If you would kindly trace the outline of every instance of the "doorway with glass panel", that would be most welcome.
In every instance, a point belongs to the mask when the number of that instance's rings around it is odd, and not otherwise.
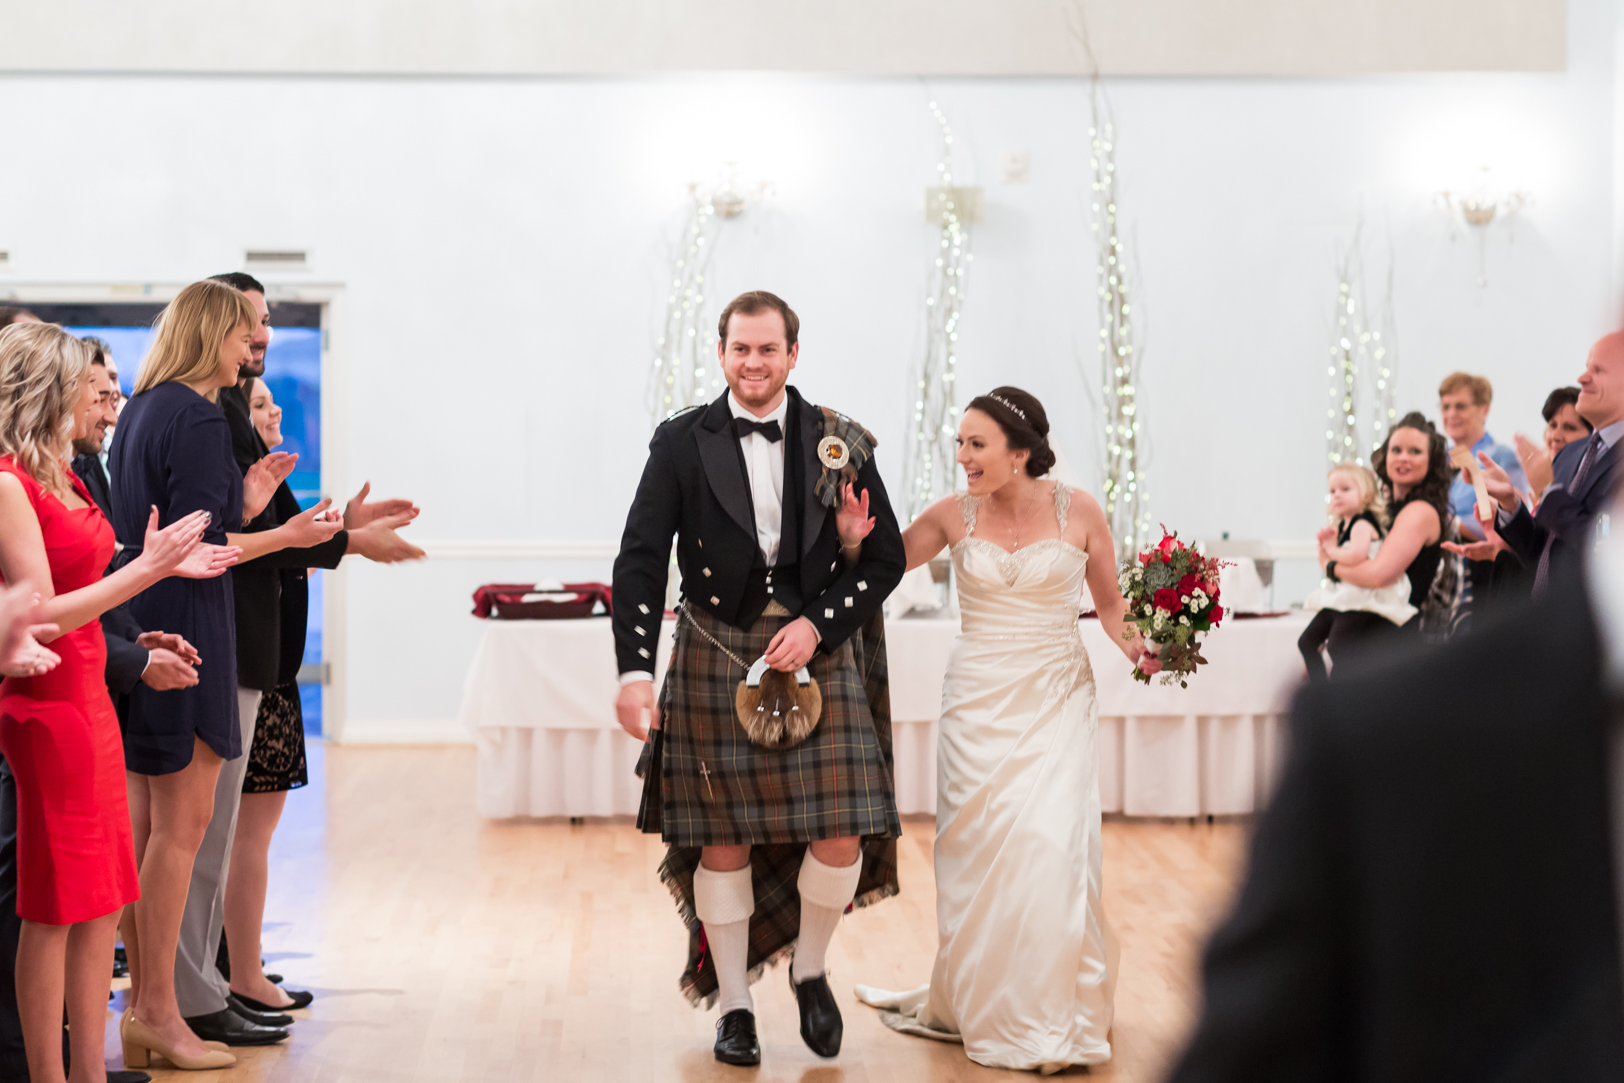
[[[277,450],[298,453],[298,463],[288,482],[301,506],[307,508],[320,499],[322,469],[321,406],[322,304],[303,302],[281,302],[269,301],[274,336],[267,351],[264,380],[283,413],[281,428],[285,441]],[[43,321],[59,324],[78,337],[94,336],[109,345],[124,397],[131,393],[138,369],[153,336],[152,323],[164,306],[156,303],[43,303],[28,301],[25,306]],[[318,737],[323,731],[322,687],[327,670],[324,649],[324,572],[316,568],[310,572],[310,602],[304,659],[298,678],[305,732]],[[116,426],[109,443],[117,441]]]

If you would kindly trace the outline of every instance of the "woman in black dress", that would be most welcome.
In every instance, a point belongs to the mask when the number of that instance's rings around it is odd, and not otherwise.
[[[1444,554],[1442,546],[1449,523],[1448,495],[1453,469],[1448,462],[1444,437],[1418,412],[1410,412],[1395,425],[1373,457],[1375,471],[1383,487],[1392,526],[1378,554],[1364,563],[1344,569],[1331,569],[1336,579],[1359,587],[1376,588],[1396,581],[1399,575],[1407,575],[1410,583],[1410,604],[1420,612],[1398,630],[1373,621],[1370,645],[1397,632],[1418,632],[1436,606],[1428,600]],[[1321,566],[1329,563],[1321,549]]]
[[[151,1051],[194,1059],[207,1051],[179,1012],[173,985],[176,945],[194,860],[211,817],[220,762],[243,754],[238,721],[233,593],[229,574],[213,580],[165,580],[131,600],[130,611],[141,626],[182,634],[201,654],[197,686],[160,692],[138,684],[130,698],[124,753],[142,896],[122,925],[133,980],[127,1019],[140,1019]],[[130,401],[122,414],[110,461],[116,535],[124,547],[116,560],[125,562],[140,554],[148,507],[158,508],[162,526],[201,509],[211,516],[204,542],[241,547],[244,562],[288,546],[316,545],[337,531],[323,503],[274,531],[239,534],[245,508],[245,480],[233,460],[227,421],[214,402],[218,389],[236,383],[240,366],[248,361],[257,312],[241,293],[220,283],[207,281],[188,285],[162,313]],[[275,484],[255,474],[247,503],[252,514],[267,501]]]

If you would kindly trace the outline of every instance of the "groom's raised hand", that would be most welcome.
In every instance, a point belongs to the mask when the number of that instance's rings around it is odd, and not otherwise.
[[[866,489],[859,496],[854,485],[848,484],[843,487],[843,498],[836,512],[837,531],[843,550],[850,551],[858,549],[877,521],[869,515],[869,498]]]
[[[642,727],[643,711],[648,711],[650,729],[658,729],[659,713],[652,681],[633,681],[621,686],[616,702],[616,712],[619,723],[628,734],[640,741],[646,742],[649,734]]]

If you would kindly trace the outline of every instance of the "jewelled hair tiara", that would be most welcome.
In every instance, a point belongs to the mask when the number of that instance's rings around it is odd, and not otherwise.
[[[989,394],[988,397],[1002,405],[1015,414],[1024,422],[1027,418],[1024,411],[1008,400],[996,394]]]

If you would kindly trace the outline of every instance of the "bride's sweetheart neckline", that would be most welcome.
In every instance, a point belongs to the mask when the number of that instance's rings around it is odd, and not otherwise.
[[[1001,560],[1009,560],[1024,556],[1043,546],[1057,544],[1069,549],[1086,559],[1090,556],[1088,552],[1061,538],[1049,539],[1042,539],[1020,549],[1008,550],[988,539],[967,535],[954,544],[953,548],[971,542],[977,542],[989,547],[996,552]]]

